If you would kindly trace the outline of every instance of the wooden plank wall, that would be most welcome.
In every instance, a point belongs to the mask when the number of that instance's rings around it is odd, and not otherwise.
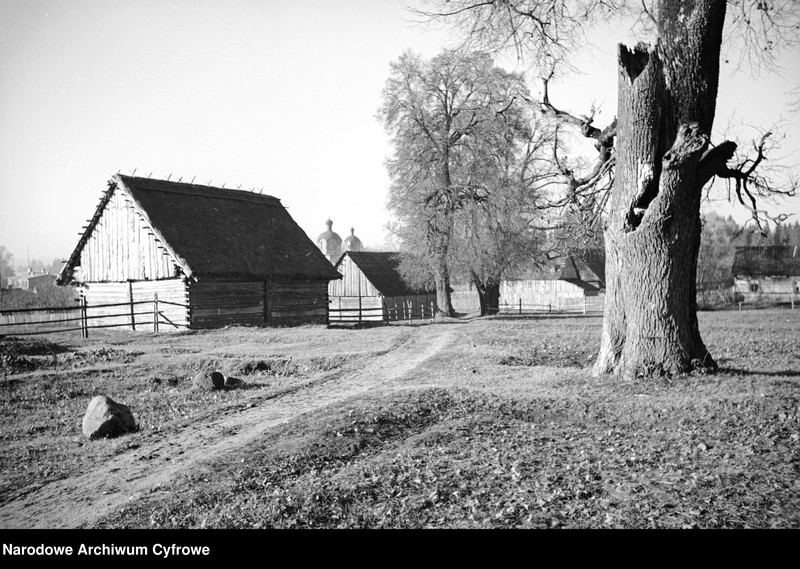
[[[81,282],[121,282],[131,280],[137,281],[167,279],[177,276],[176,262],[161,244],[128,197],[122,190],[116,189],[81,253]]]
[[[154,295],[158,292],[160,319],[159,332],[183,330],[189,324],[187,304],[188,300],[186,282],[182,277],[168,280],[110,283],[87,283],[78,289],[87,302],[87,312],[89,326],[117,326],[131,330],[131,299],[135,302],[143,301],[147,304],[133,305],[133,320],[137,330],[153,331],[153,308]],[[99,307],[106,304],[122,304],[118,306]]]
[[[451,283],[451,303],[455,311],[459,313],[469,313],[480,310],[480,301],[478,293],[474,286],[470,283],[454,284]]]
[[[294,280],[276,281],[203,280],[189,284],[189,298],[191,306],[191,327],[196,328],[216,328],[231,325],[252,325],[256,326],[273,325],[326,324],[328,314],[327,281],[312,281]]]
[[[734,281],[734,292],[742,296],[745,301],[755,302],[760,300],[791,301],[792,296],[798,294],[798,288],[800,288],[800,274],[799,276],[783,277],[737,277]],[[758,291],[751,291],[751,284],[758,283]]]
[[[501,282],[500,293],[500,304],[506,303],[510,305],[516,305],[521,299],[523,306],[546,306],[551,303],[555,306],[558,300],[575,299],[582,299],[585,291],[580,287],[566,281],[558,280],[509,280]]]
[[[337,269],[343,275],[343,279],[331,280],[328,286],[328,293],[330,297],[376,297],[381,296],[379,292],[369,281],[349,256],[346,256]]]

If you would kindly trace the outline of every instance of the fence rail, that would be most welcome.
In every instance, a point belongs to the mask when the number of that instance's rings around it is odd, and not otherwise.
[[[187,328],[186,324],[179,324],[171,321],[159,308],[159,304],[163,304],[187,308],[187,305],[166,301],[159,301],[157,292],[152,301],[132,301],[120,303],[93,304],[89,305],[84,298],[79,299],[80,305],[76,307],[50,307],[0,311],[0,335],[9,335],[22,336],[80,331],[82,337],[88,338],[89,329],[129,327],[135,331],[137,326],[151,328],[157,333],[161,324],[178,328]],[[89,310],[116,308],[125,307],[124,311],[96,314],[91,314]],[[121,319],[113,324],[97,322],[103,320]],[[135,307],[147,306],[146,311]],[[150,316],[147,320],[137,317]]]
[[[365,324],[386,324],[397,321],[432,320],[435,316],[435,303],[423,304],[415,306],[401,306],[357,307],[346,308],[329,306],[328,319],[328,325],[344,324],[348,325]]]
[[[520,298],[515,302],[510,303],[506,301],[500,303],[500,313],[508,315],[517,314],[530,314],[577,313],[581,314],[602,313],[605,307],[605,300],[604,296],[591,296],[593,297],[571,298],[557,298],[545,304],[530,304],[526,303]]]

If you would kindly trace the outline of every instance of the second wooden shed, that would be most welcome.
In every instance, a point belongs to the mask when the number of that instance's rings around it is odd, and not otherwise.
[[[399,270],[400,254],[393,252],[379,252],[351,251],[344,254],[336,264],[336,268],[343,278],[329,283],[328,293],[330,300],[330,322],[355,320],[369,322],[432,318],[435,313],[436,303],[435,291],[419,289],[408,285],[403,279]]]

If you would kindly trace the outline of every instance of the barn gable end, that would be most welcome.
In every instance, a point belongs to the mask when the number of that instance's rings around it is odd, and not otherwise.
[[[117,282],[155,280],[173,278],[181,275],[181,263],[149,222],[146,214],[123,188],[115,184],[110,184],[100,201],[96,212],[67,263],[59,274],[57,282],[63,285],[70,281],[79,284],[87,282]]]

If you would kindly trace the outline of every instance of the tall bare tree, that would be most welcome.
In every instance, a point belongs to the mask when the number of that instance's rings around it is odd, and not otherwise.
[[[501,280],[514,271],[540,262],[546,254],[546,232],[540,228],[545,223],[543,210],[548,210],[547,190],[557,176],[549,157],[549,146],[553,137],[552,129],[531,117],[526,140],[517,145],[508,145],[504,154],[497,156],[497,167],[483,172],[487,178],[485,184],[490,190],[490,199],[467,203],[456,213],[453,244],[453,264],[459,276],[473,284],[479,296],[481,316],[499,313]]]
[[[599,155],[594,167],[584,176],[562,167],[570,201],[593,208],[604,204],[602,196],[613,187],[605,221],[606,269],[606,304],[600,352],[595,365],[596,374],[617,374],[629,377],[678,374],[697,369],[712,370],[717,365],[701,339],[696,312],[696,274],[700,235],[700,200],[703,187],[715,176],[733,181],[737,197],[759,221],[765,214],[755,206],[758,195],[771,189],[755,171],[763,160],[766,136],[756,145],[756,157],[736,161],[736,144],[730,140],[714,145],[710,141],[716,106],[721,49],[725,30],[735,33],[767,57],[783,43],[796,42],[799,18],[797,3],[785,0],[645,0],[637,3],[618,0],[451,0],[439,2],[426,15],[456,22],[471,40],[497,47],[514,46],[521,55],[537,59],[545,83],[540,111],[564,124],[573,125],[594,141]],[[624,11],[638,10],[650,41],[632,47],[618,46],[618,119],[602,129],[593,125],[593,115],[579,117],[556,107],[548,98],[547,82],[568,63],[570,49],[581,41],[584,28]]]
[[[494,188],[488,186],[486,181],[497,178],[490,173],[501,168],[507,153],[530,128],[526,113],[528,93],[522,77],[495,66],[491,57],[485,53],[465,53],[449,50],[427,61],[409,51],[403,54],[391,67],[378,116],[392,136],[394,151],[388,162],[391,184],[389,206],[397,220],[398,231],[405,244],[434,276],[437,299],[437,316],[454,316],[450,296],[450,259],[455,214],[467,204],[477,204],[491,199]]]

